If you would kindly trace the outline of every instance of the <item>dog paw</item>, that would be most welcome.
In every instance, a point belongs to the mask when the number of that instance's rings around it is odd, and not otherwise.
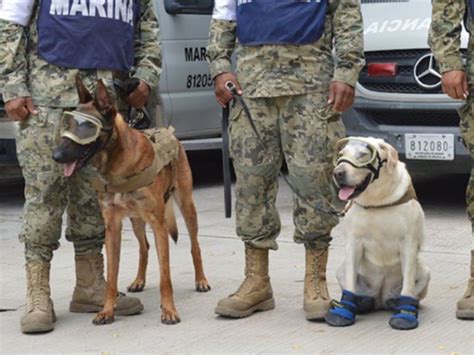
[[[180,322],[180,318],[176,310],[169,310],[163,307],[162,306],[161,322],[164,324],[168,325],[172,325],[176,324]]]
[[[211,290],[211,286],[210,285],[206,279],[203,280],[197,281],[196,282],[196,291],[201,292],[207,292]]]
[[[140,280],[136,279],[127,287],[127,291],[132,293],[141,292],[142,292],[145,286],[145,280]]]
[[[398,304],[395,308],[394,313],[390,319],[389,324],[393,329],[402,330],[408,330],[413,329],[418,327],[418,313],[419,301],[413,297],[401,295],[398,300]]]
[[[392,328],[398,330],[409,330],[414,329],[418,327],[418,321],[415,319],[408,319],[400,318],[393,316],[390,319],[389,323]]]
[[[95,317],[92,322],[95,325],[100,325],[111,324],[114,320],[114,316],[113,312],[106,312],[102,311],[98,313],[97,313]]]

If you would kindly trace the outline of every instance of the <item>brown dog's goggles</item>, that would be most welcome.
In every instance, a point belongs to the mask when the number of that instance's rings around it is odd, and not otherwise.
[[[356,138],[351,137],[342,139],[337,142],[335,152],[333,159],[333,165],[336,166],[342,162],[346,162],[353,166],[357,168],[364,168],[369,166],[373,166],[377,158],[377,151],[376,147],[364,140]],[[342,151],[349,143],[361,146],[364,148],[362,151],[354,152],[356,154],[346,153],[342,154]]]
[[[101,120],[94,116],[76,111],[67,111],[62,114],[60,130],[61,137],[66,137],[81,145],[86,145],[96,141],[102,131],[106,131]]]

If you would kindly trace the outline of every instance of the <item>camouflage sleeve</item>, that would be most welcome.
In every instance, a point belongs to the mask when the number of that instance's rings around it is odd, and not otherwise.
[[[135,54],[135,72],[134,76],[144,81],[152,88],[158,85],[161,72],[162,64],[161,48],[159,24],[153,6],[153,2],[150,0],[144,0],[140,3],[142,4],[141,15],[135,38],[135,44],[134,48]]]
[[[0,20],[0,92],[2,92],[5,103],[6,102],[18,97],[30,96],[27,86],[27,62],[25,54],[26,50],[26,38],[24,32],[24,27],[5,20]]]
[[[432,0],[432,21],[428,41],[437,61],[441,73],[453,70],[464,70],[464,66],[462,62],[460,48],[460,41],[462,29],[462,21],[466,10],[465,5],[465,1],[455,0]]]
[[[338,5],[332,17],[332,23],[335,52],[335,72],[332,80],[343,82],[355,87],[358,79],[359,73],[365,63],[364,54],[363,31],[363,24],[359,0],[340,0]]]
[[[225,72],[229,72],[232,70],[231,65],[231,57],[235,47],[236,37],[236,22],[232,21],[216,19],[212,19],[210,27],[209,40],[206,57],[209,64],[211,76],[214,78],[218,75]]]

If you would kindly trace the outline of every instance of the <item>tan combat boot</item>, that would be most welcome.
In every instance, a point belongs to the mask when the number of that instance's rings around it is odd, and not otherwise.
[[[222,316],[237,318],[241,318],[246,317],[257,311],[264,311],[273,309],[275,305],[273,294],[268,273],[268,250],[264,249],[256,249],[247,244],[245,246],[246,260],[245,279],[237,291],[228,297],[220,300],[214,312]]]
[[[53,323],[57,320],[54,310],[53,303],[50,297],[50,287],[49,283],[50,263],[41,261],[30,261],[26,263],[27,285],[27,296],[25,313],[21,319],[21,329],[23,333],[38,333],[50,331],[54,329]]]
[[[306,265],[304,285],[304,306],[305,316],[307,320],[323,320],[330,307],[330,299],[327,288],[326,281],[326,268],[328,257],[328,248],[322,249],[316,249],[316,247],[307,245],[306,247]]]
[[[474,249],[471,253],[471,272],[466,291],[462,298],[457,302],[457,309],[456,314],[457,318],[464,319],[474,319]]]
[[[70,306],[70,311],[78,313],[88,313],[101,311],[105,301],[106,282],[103,275],[104,271],[104,264],[102,254],[86,254],[84,255],[75,256],[76,278],[76,284]],[[134,297],[128,297],[121,293],[119,293],[115,309],[115,315],[131,315],[139,313],[143,310],[143,306],[139,299]]]

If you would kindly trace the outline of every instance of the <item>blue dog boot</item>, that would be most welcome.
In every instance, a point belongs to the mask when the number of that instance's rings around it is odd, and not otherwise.
[[[356,300],[357,296],[351,292],[343,289],[343,291],[340,302],[335,300],[331,301],[331,307],[325,317],[325,322],[331,326],[340,327],[347,326],[351,325],[355,323],[355,316],[357,308],[356,304]]]
[[[395,308],[395,312],[390,319],[389,323],[392,328],[399,330],[408,330],[412,329],[417,328],[418,324],[418,310],[419,302],[417,299],[407,296],[399,296],[398,304]]]

